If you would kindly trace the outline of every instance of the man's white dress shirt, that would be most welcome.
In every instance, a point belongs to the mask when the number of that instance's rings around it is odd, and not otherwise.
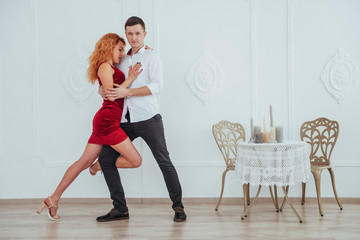
[[[122,115],[121,122],[128,122],[125,116],[126,112],[129,111],[130,117],[131,122],[137,122],[147,120],[159,113],[157,99],[155,95],[159,94],[162,90],[163,86],[163,74],[162,63],[160,58],[158,54],[152,50],[146,50],[144,45],[136,54],[129,55],[130,52],[123,57],[120,63],[117,67],[119,69],[125,74],[125,78],[129,77],[128,76],[128,70],[130,66],[134,66],[137,62],[141,62],[143,71],[138,76],[132,83],[128,88],[137,88],[147,86],[152,94],[145,96],[131,96],[125,97],[124,102],[124,106]]]

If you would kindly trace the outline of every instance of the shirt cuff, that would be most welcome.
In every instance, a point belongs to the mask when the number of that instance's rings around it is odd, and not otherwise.
[[[160,88],[159,88],[158,84],[154,83],[152,83],[147,85],[146,85],[149,89],[151,91],[152,95],[160,94],[161,92]]]

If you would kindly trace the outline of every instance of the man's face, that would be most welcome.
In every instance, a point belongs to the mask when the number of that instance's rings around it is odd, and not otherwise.
[[[144,43],[144,38],[146,37],[147,31],[146,33],[140,24],[136,24],[138,25],[131,26],[127,26],[125,30],[125,32],[128,42],[132,48],[137,48],[141,47]]]

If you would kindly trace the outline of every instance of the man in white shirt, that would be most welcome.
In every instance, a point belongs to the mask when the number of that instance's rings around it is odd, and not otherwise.
[[[121,61],[117,67],[128,77],[128,68],[140,61],[143,71],[131,85],[128,89],[119,86],[106,93],[106,97],[125,98],[123,112],[121,122],[121,126],[131,140],[141,136],[150,148],[162,172],[171,199],[173,203],[172,208],[175,210],[174,221],[181,222],[186,220],[186,215],[183,209],[181,187],[176,170],[171,161],[167,149],[164,133],[162,118],[159,113],[157,100],[155,95],[161,93],[163,86],[163,75],[162,64],[159,55],[152,50],[146,49],[144,45],[144,40],[146,36],[145,25],[142,19],[135,17],[130,17],[125,24],[125,33],[131,48]],[[116,159],[120,155],[109,146],[104,146],[99,158],[100,164],[113,201],[114,208],[108,214],[98,217],[97,221],[102,222],[125,219],[129,218],[129,214],[119,173],[115,165]]]

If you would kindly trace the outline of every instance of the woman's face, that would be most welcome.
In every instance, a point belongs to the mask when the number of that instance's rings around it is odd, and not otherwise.
[[[121,42],[119,42],[115,47],[112,53],[112,58],[113,64],[117,64],[120,63],[122,56],[123,58],[124,52],[124,44]]]

